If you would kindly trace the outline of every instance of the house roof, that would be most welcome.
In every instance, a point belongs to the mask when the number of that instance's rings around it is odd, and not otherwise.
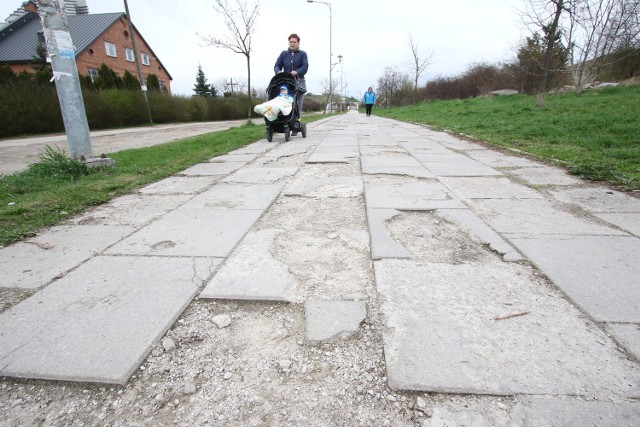
[[[0,63],[30,63],[36,55],[36,48],[39,44],[42,31],[42,24],[37,14],[29,12],[22,17],[0,31]],[[85,50],[91,45],[118,20],[126,14],[120,12],[116,13],[71,15],[67,16],[70,34],[74,44],[76,56]],[[148,45],[134,26],[135,31],[144,42]],[[158,59],[159,63],[168,74],[168,72]],[[153,56],[157,58],[149,46]]]

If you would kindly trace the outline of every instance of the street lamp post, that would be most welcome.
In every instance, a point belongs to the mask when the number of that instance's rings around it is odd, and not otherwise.
[[[343,56],[339,55],[340,62],[341,66],[340,75],[340,111],[344,111],[344,107],[343,86],[343,61]]]
[[[331,64],[331,71],[337,65],[342,63],[342,60],[343,56],[341,55],[337,55],[338,61],[338,62]],[[332,106],[332,101],[331,103],[331,108]],[[332,107],[331,110],[332,112]],[[339,93],[340,95],[340,92]]]
[[[331,65],[332,57],[332,16],[331,3],[329,2],[314,0],[307,0],[308,3],[318,3],[325,4],[329,9],[329,58],[329,103],[330,113],[332,113],[332,80],[331,76],[332,72],[332,63]]]

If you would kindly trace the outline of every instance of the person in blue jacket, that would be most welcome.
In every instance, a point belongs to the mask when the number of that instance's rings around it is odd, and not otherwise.
[[[363,98],[363,103],[365,104],[366,110],[366,116],[370,116],[373,104],[375,104],[376,98],[375,94],[373,91],[372,87],[369,87]]]
[[[306,52],[299,48],[300,37],[294,33],[288,36],[288,49],[281,52],[275,63],[274,70],[275,73],[285,72],[289,73],[298,79],[298,85],[302,90],[298,92],[297,102],[298,106],[299,117],[301,117],[304,94],[306,90],[306,83],[305,78],[308,68],[308,60]],[[292,135],[297,134],[297,130],[293,130]]]

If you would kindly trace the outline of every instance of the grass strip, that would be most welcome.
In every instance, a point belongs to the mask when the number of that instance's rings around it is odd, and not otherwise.
[[[32,165],[25,171],[0,177],[0,245],[5,245],[35,235],[41,228],[53,225],[90,207],[104,203],[118,196],[130,193],[145,185],[173,175],[195,164],[205,162],[214,157],[228,152],[263,138],[265,133],[264,126],[247,124],[239,127],[145,148],[125,150],[109,154],[117,163],[115,167],[94,169],[85,173],[78,171],[82,164],[68,159],[64,160],[49,147],[43,154],[40,161]]]

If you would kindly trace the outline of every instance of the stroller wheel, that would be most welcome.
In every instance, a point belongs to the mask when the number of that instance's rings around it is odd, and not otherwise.
[[[272,142],[273,140],[273,133],[270,129],[268,132],[267,130],[267,133],[266,137],[268,142]]]
[[[286,130],[285,133],[285,139],[286,141],[290,141],[291,137],[290,131],[288,130]]]
[[[301,131],[303,138],[306,138],[307,134],[306,123],[300,123]]]

